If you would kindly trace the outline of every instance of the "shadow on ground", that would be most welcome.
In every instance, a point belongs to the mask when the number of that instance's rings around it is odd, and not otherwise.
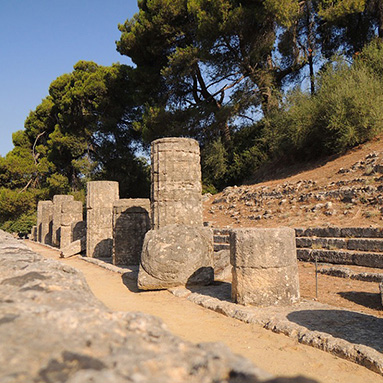
[[[383,330],[383,318],[376,317],[360,313],[344,310],[322,310],[311,310],[293,311],[287,315],[287,319],[312,331],[316,331],[323,332],[355,344],[362,344],[381,352],[383,351],[383,337],[381,337]]]
[[[345,299],[357,304],[371,309],[380,310],[382,309],[381,295],[379,293],[375,293],[361,292],[352,291],[350,292],[338,292],[338,295]]]

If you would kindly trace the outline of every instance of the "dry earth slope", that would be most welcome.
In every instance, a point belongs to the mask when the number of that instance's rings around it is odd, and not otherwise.
[[[264,169],[258,176],[259,182],[238,186],[228,187],[220,193],[213,196],[209,195],[204,195],[204,220],[210,222],[215,227],[274,227],[278,226],[301,227],[324,226],[332,225],[345,227],[350,226],[382,226],[383,212],[383,135],[367,143],[359,146],[338,157],[333,156],[316,163],[309,163],[299,167],[287,167],[272,165]]]

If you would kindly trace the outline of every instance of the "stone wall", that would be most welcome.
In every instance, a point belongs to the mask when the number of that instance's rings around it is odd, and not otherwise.
[[[151,208],[152,228],[157,229],[164,226],[172,224],[179,224],[187,226],[203,226],[202,209],[200,153],[198,142],[192,139],[184,138],[163,138],[152,142],[151,149],[151,161],[152,165],[151,176]]]
[[[342,228],[338,227],[314,227],[312,228],[299,228],[295,229],[296,235],[297,259],[304,261],[314,262],[316,257],[318,262],[323,262],[336,264],[355,265],[379,268],[383,268],[383,228],[375,227],[346,227]],[[230,251],[229,238],[230,229],[222,229],[214,228],[214,256],[217,267],[221,269],[229,264],[229,256]]]
[[[150,199],[120,199],[114,203],[113,214],[113,264],[118,265],[139,265],[143,242],[145,235],[150,229],[150,219],[149,215],[150,207]]]
[[[106,257],[112,257],[113,249],[113,208],[114,204],[119,198],[119,187],[118,182],[110,181],[92,181],[87,183],[87,248],[86,255],[89,257],[101,258]]]
[[[60,248],[62,249],[71,244],[75,240],[73,232],[75,228],[78,223],[83,221],[83,203],[80,201],[66,201],[61,204],[61,215],[60,238]]]
[[[52,201],[39,201],[37,208],[37,234],[38,242],[45,244],[51,245],[52,243],[53,206]]]
[[[62,206],[63,202],[71,201],[75,200],[73,195],[55,195],[53,198],[53,211],[52,234],[52,244],[53,246],[60,247],[61,226],[62,216]]]
[[[377,227],[349,227],[345,228],[335,227],[322,227],[318,228],[296,229],[297,258],[301,260],[313,262],[316,258],[319,262],[354,265],[379,268],[383,268],[383,228]]]

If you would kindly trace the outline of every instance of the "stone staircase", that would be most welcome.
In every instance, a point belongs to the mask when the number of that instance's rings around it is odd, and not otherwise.
[[[297,258],[302,261],[314,262],[315,258],[319,262],[336,264],[353,265],[377,268],[383,268],[383,228],[371,227],[350,227],[346,228],[332,227],[325,227],[321,228],[309,228],[305,229],[299,228],[295,229],[296,233]],[[230,251],[229,234],[231,229],[222,229],[214,228],[214,251],[217,252],[224,250]]]
[[[383,268],[383,228],[370,227],[360,228],[349,228],[328,227],[322,228],[296,229],[296,234],[297,256],[299,260],[312,262],[316,260],[320,262],[336,264],[353,265],[377,268]]]

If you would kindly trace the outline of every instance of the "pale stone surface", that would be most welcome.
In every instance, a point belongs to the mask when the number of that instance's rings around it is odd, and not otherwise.
[[[213,263],[213,234],[211,229],[202,227],[190,227],[179,225],[169,225],[157,230],[151,230],[146,234],[142,251],[138,279],[138,287],[145,290],[154,289],[164,289],[170,287],[185,285],[202,284],[208,284],[212,282],[214,278]]]
[[[289,228],[283,228],[269,229],[249,228],[247,229],[234,229],[230,234],[231,262],[233,266],[232,297],[233,301],[242,304],[251,304],[259,306],[280,305],[288,305],[299,301],[299,285],[294,230]]]
[[[297,269],[295,265],[290,266],[284,266],[276,268],[269,268],[233,267],[232,272],[232,297],[235,302],[245,305],[267,306],[274,305],[283,305],[296,303],[299,299],[299,284],[297,276]]]
[[[203,226],[202,209],[202,195],[200,157],[199,143],[194,139],[182,138],[162,138],[152,142],[151,149],[151,162],[152,166],[151,175],[151,210],[152,228],[155,229],[172,224],[182,224],[186,226]]]
[[[53,212],[52,235],[52,245],[58,247],[60,246],[60,228],[62,224],[62,203],[68,201],[73,201],[75,196],[71,195],[55,195],[53,198]]]
[[[113,250],[113,203],[119,199],[119,187],[118,182],[110,181],[93,181],[87,183],[87,247],[86,256],[98,258],[107,257],[111,257]]]
[[[61,250],[60,257],[64,258],[79,254],[85,252],[86,248],[86,237],[81,238],[83,239],[76,240],[72,242],[67,246]]]
[[[139,265],[143,243],[146,232],[150,230],[150,219],[149,215],[150,207],[150,199],[121,199],[115,202],[113,210],[113,265]]]
[[[81,201],[63,201],[61,205],[61,219],[60,234],[59,243],[61,249],[67,247],[74,240],[72,224],[73,225],[83,220],[83,205]]]
[[[39,201],[38,204],[37,213],[38,235],[38,241],[44,244],[51,245],[52,241],[52,237],[53,205],[52,201]]]
[[[214,251],[214,257],[213,255],[214,263],[214,276],[215,280],[225,281],[226,280],[230,280],[231,278],[232,271],[232,266],[230,263],[230,250],[221,250],[219,251]]]

